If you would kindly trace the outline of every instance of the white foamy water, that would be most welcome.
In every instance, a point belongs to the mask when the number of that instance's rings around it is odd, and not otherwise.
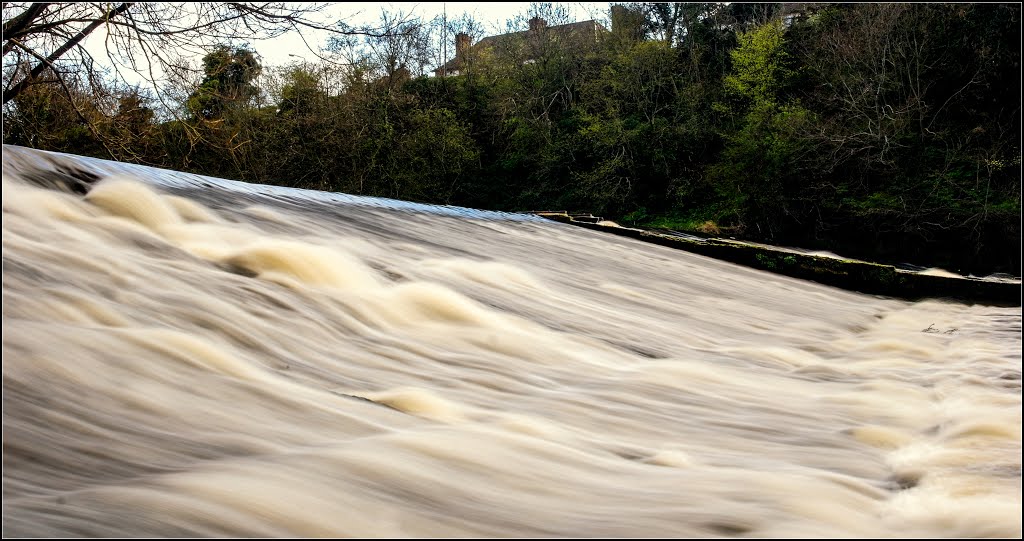
[[[3,178],[3,526],[4,536],[505,537],[1021,537],[1021,309],[927,301],[914,303],[852,293],[620,237],[526,217],[393,204],[291,195],[218,181],[204,185],[171,182],[172,174],[80,162],[105,177],[85,196],[36,187],[40,176],[5,147]]]

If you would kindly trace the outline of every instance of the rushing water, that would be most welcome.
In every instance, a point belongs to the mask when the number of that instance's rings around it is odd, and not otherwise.
[[[1021,537],[1021,310],[929,301],[913,303],[843,291],[636,241],[528,217],[267,189],[82,159],[76,166],[103,178],[85,195],[39,187],[64,177],[41,155],[5,146],[3,178],[3,526],[4,536],[706,537]]]

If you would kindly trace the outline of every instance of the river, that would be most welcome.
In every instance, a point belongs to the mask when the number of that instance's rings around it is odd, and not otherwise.
[[[3,147],[3,536],[178,537],[1021,537],[1021,309],[931,301],[912,302],[854,293],[533,217],[284,190]],[[82,177],[94,182],[86,195],[51,188]]]

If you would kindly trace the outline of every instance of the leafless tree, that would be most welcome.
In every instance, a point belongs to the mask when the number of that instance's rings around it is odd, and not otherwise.
[[[398,80],[423,74],[430,68],[434,58],[432,34],[440,28],[433,21],[425,21],[406,12],[382,10],[377,25],[352,27],[342,24],[338,25],[346,34],[330,38],[329,49],[339,53],[350,63],[363,65],[372,71],[372,76]],[[377,32],[376,28],[387,28],[388,32]]]
[[[802,61],[809,71],[827,84],[827,91],[823,93],[834,107],[845,112],[841,125],[831,132],[835,162],[863,153],[873,154],[878,164],[888,164],[899,145],[899,134],[914,133],[922,137],[926,135],[934,106],[926,101],[925,96],[933,81],[924,74],[938,59],[927,57],[925,53],[931,39],[920,21],[915,19],[912,4],[880,4],[859,6],[850,12],[845,24],[827,29],[818,39],[799,52]],[[967,85],[976,83],[973,78]]]

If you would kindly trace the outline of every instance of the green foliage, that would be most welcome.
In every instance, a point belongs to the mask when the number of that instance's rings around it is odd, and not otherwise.
[[[802,135],[805,126],[813,123],[813,114],[791,100],[785,100],[784,96],[793,76],[785,46],[784,29],[780,21],[773,21],[738,36],[738,47],[732,51],[733,69],[723,80],[726,95],[732,98],[731,109],[720,108],[733,118],[734,130],[722,133],[726,143],[720,160],[708,169],[720,196],[732,205],[743,222],[748,222],[761,236],[772,239],[780,233],[787,216],[792,215],[790,200],[802,191],[801,177],[805,172],[801,157],[812,151]]]
[[[313,114],[323,108],[323,102],[328,96],[320,89],[316,74],[302,68],[293,68],[286,73],[286,83],[281,91],[279,111],[283,115],[300,115]]]
[[[466,126],[458,120],[452,111],[445,109],[429,109],[424,111],[413,111],[410,115],[408,127],[398,139],[391,170],[386,173],[396,185],[395,196],[404,199],[450,204],[464,181],[476,174],[479,167],[479,154]]]
[[[207,120],[220,118],[231,109],[245,105],[259,93],[252,81],[261,73],[261,67],[255,57],[253,51],[244,47],[232,47],[224,45],[217,48],[203,57],[203,65],[205,76],[198,89],[188,98],[187,108],[195,117]]]
[[[762,109],[775,106],[780,92],[786,88],[793,74],[789,66],[789,56],[784,47],[784,29],[781,21],[776,20],[763,25],[749,32],[742,32],[737,35],[738,46],[731,52],[733,72],[725,77],[723,81],[726,92],[739,98],[744,104],[753,109]]]

